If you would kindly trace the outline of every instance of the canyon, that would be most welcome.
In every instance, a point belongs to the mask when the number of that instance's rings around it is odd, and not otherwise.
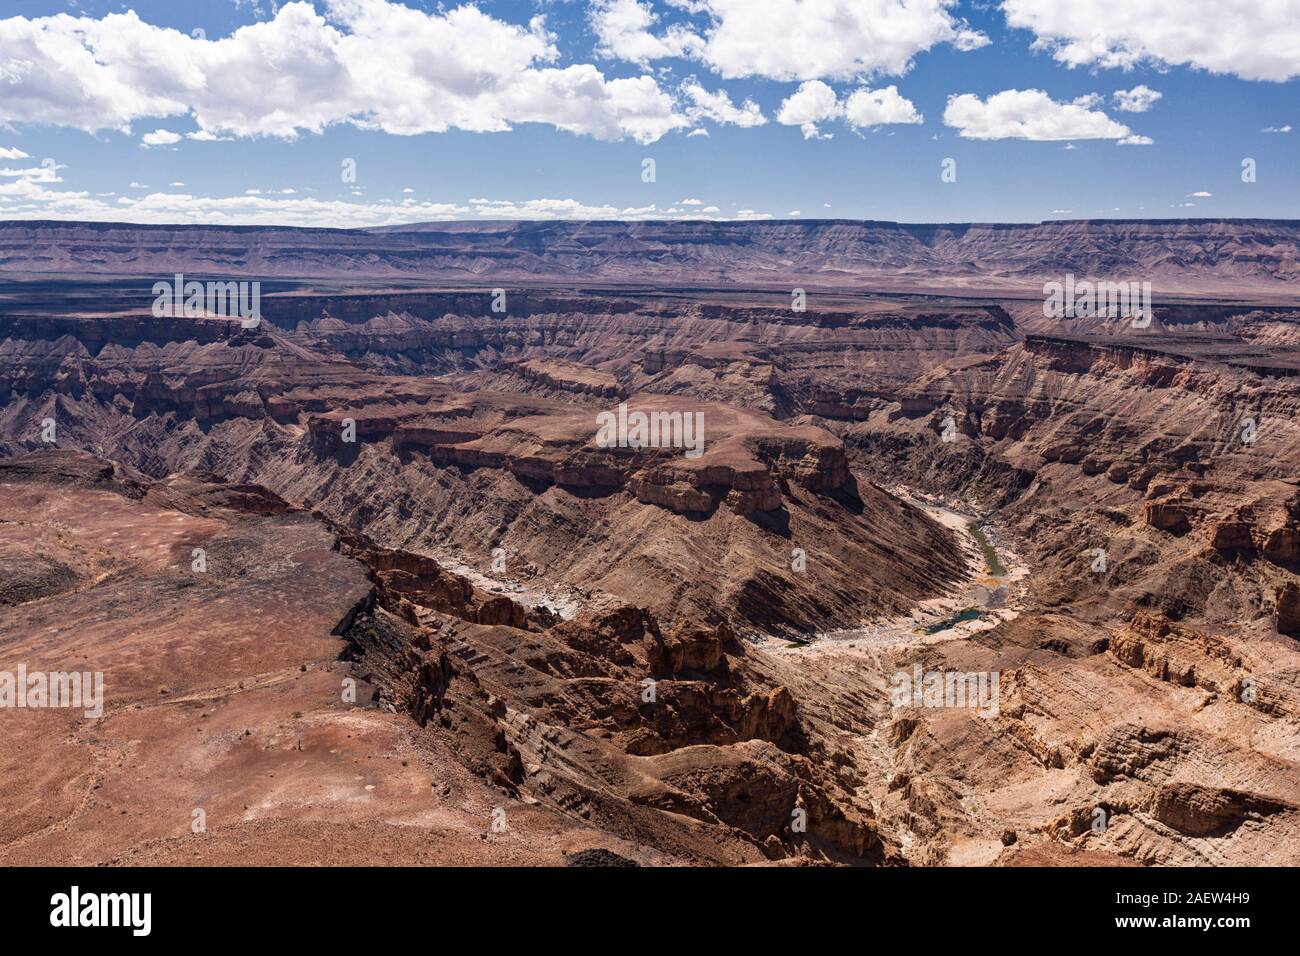
[[[0,861],[89,863],[431,863],[465,865],[1297,865],[1300,849],[1300,224],[1279,219],[919,225],[841,221],[745,223],[431,223],[366,231],[0,222],[0,669],[103,672],[106,712],[98,721],[50,708],[0,711]],[[177,274],[262,281],[261,322],[252,329],[224,316],[154,317],[150,287]],[[1153,318],[1044,316],[1042,284],[1069,275],[1152,282]],[[702,454],[648,442],[597,443],[598,421],[616,407],[702,422]],[[996,675],[995,709],[890,695],[899,675]]]

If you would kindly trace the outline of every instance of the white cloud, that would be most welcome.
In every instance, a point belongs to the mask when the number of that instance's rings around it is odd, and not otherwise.
[[[1212,195],[1212,193],[1205,191],[1198,191],[1190,194],[1192,198],[1210,198]]]
[[[850,94],[841,102],[832,88],[819,79],[802,83],[795,92],[782,103],[777,115],[777,121],[782,124],[800,126],[805,139],[830,138],[830,134],[822,134],[818,124],[835,119],[844,119],[855,128],[888,124],[913,124],[922,122],[922,117],[911,102],[899,94],[894,85],[876,91],[863,87]]]
[[[835,92],[830,86],[819,80],[811,80],[801,84],[797,90],[781,104],[776,118],[780,124],[800,126],[805,139],[824,138],[816,124],[841,116],[841,108]]]
[[[185,182],[178,181],[174,181],[169,184],[169,188],[181,188],[186,186]]]
[[[178,134],[164,129],[158,129],[143,136],[141,140],[141,146],[148,147],[171,145],[180,141],[182,137]]]
[[[58,175],[56,169],[43,165],[38,167],[16,168],[0,168],[0,178],[15,179],[37,183],[55,183],[63,181]]]
[[[950,95],[944,115],[945,124],[957,129],[964,139],[995,140],[1012,138],[1042,141],[1085,139],[1109,139],[1126,144],[1143,144],[1152,142],[1147,138],[1135,135],[1128,127],[1087,106],[1088,98],[1081,98],[1084,102],[1062,103],[1052,100],[1043,90],[1004,90],[983,100],[973,94]]]
[[[1293,0],[1242,0],[1226,5],[1220,0],[1030,0],[1003,0],[1002,5],[1009,26],[1033,30],[1038,45],[1066,65],[1129,68],[1143,62],[1191,66],[1253,80],[1285,81],[1300,75],[1300,14]]]
[[[655,59],[684,56],[701,48],[704,42],[686,27],[674,24],[660,36],[653,35],[650,30],[658,20],[649,3],[636,0],[597,0],[592,6],[590,17],[592,26],[598,38],[597,51],[599,55],[643,64]]]
[[[740,105],[733,104],[726,91],[709,92],[693,79],[682,83],[681,91],[692,104],[686,107],[686,116],[693,122],[707,120],[735,126],[761,126],[767,122],[767,118],[753,100],[746,100]]]
[[[722,124],[730,124],[745,127],[765,125],[767,121],[756,102],[747,99],[739,108],[735,106],[725,91],[710,92],[694,81],[687,81],[682,88],[683,94],[694,104],[687,107],[685,113],[692,122],[709,119]]]
[[[696,206],[703,205],[703,201],[697,198],[686,198],[679,200],[678,205],[685,206]]]
[[[30,158],[28,154],[16,148],[6,148],[0,147],[0,159],[7,160],[14,160]]]
[[[65,219],[151,223],[191,223],[347,227],[354,228],[431,220],[513,219],[684,219],[717,218],[742,219],[771,218],[771,214],[750,209],[722,218],[718,206],[669,211],[654,206],[624,207],[606,203],[590,203],[570,198],[541,198],[525,200],[502,200],[478,197],[462,202],[434,202],[411,199],[364,201],[249,193],[216,197],[195,196],[182,191],[153,191],[139,197],[122,196],[109,203],[113,195],[49,188],[39,175],[50,172],[43,168],[30,171],[33,176],[0,183],[0,219]],[[149,188],[133,182],[133,188]]]
[[[635,0],[599,0],[591,16],[603,53],[639,63],[666,57],[688,57],[702,61],[724,78],[756,76],[779,80],[849,79],[877,74],[900,75],[908,71],[915,55],[947,42],[960,50],[972,50],[990,43],[988,36],[973,30],[949,13],[954,0],[669,0],[670,4],[706,20],[696,28],[676,23],[657,35],[650,32],[657,20],[649,3]]]
[[[1280,127],[1265,127],[1260,131],[1264,133],[1281,133],[1283,134],[1292,132],[1292,127],[1289,123]]]
[[[309,3],[297,0],[282,5],[270,20],[240,27],[227,37],[209,40],[145,23],[133,12],[96,18],[63,16],[0,19],[0,123],[50,123],[88,130],[123,129],[139,118],[192,116],[199,129],[190,138],[269,136],[291,138],[341,122],[401,135],[460,129],[479,132],[506,130],[519,123],[540,123],[603,139],[633,138],[646,144],[690,123],[651,76],[608,80],[593,64],[553,65],[560,55],[540,16],[524,27],[499,20],[468,4],[433,15],[387,0],[320,0],[324,17]]]
[[[1148,111],[1156,102],[1162,98],[1163,94],[1144,85],[1138,85],[1129,90],[1116,90],[1113,95],[1117,109],[1122,111],[1140,113]]]
[[[701,127],[693,129],[687,134],[687,138],[696,137],[708,137],[709,133],[707,129]]]
[[[844,115],[850,124],[857,127],[863,127],[887,124],[919,124],[924,120],[911,102],[899,94],[896,87],[892,85],[879,90],[859,89],[848,96],[844,103]]]

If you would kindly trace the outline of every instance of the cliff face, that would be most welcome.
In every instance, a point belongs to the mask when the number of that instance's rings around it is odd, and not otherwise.
[[[1291,223],[899,227],[874,223],[441,225],[395,232],[85,228],[84,245],[38,236],[29,250],[85,254],[93,268],[123,268],[137,238],[154,242],[128,268],[223,261],[225,267],[385,270],[480,269],[473,289],[382,280],[333,293],[334,278],[266,290],[261,328],[211,319],[152,320],[140,298],[152,277],[13,283],[0,299],[0,559],[10,632],[34,653],[111,649],[133,684],[115,731],[167,754],[183,738],[212,766],[203,720],[220,725],[225,814],[257,807],[286,820],[252,751],[279,747],[329,786],[292,806],[362,807],[358,754],[394,753],[389,733],[410,734],[418,756],[379,780],[372,811],[384,820],[408,815],[386,779],[427,801],[426,766],[462,789],[446,800],[457,832],[502,799],[540,857],[556,862],[561,849],[541,836],[555,820],[583,821],[571,837],[650,862],[810,857],[877,862],[1295,863],[1300,842],[1300,754],[1294,729],[1300,706],[1300,309],[1278,302],[1156,300],[1153,322],[1045,319],[1036,291],[968,299],[818,292],[796,313],[787,291],[632,289],[632,281],[766,282],[806,263],[821,276],[980,283],[1037,269],[1167,269],[1173,285],[1247,276],[1262,298],[1285,286]],[[893,676],[917,669],[999,677],[999,710],[897,705],[886,691]],[[623,403],[631,410],[703,417],[702,451],[596,443],[599,416]],[[335,664],[368,683],[369,717],[339,709]],[[543,277],[494,314],[488,292],[507,268]],[[21,793],[3,821],[62,840]],[[1009,571],[1002,575],[960,524],[978,516]],[[98,814],[149,796],[116,777]],[[189,784],[161,759],[138,788]],[[947,497],[948,513],[908,504],[896,487]],[[207,542],[213,577],[191,580],[192,549]],[[280,726],[297,708],[323,729],[291,734]],[[110,860],[136,837],[123,833],[93,851]],[[183,717],[201,689],[223,705]],[[314,636],[324,644],[303,671],[298,649]],[[810,646],[772,638],[821,631]],[[809,837],[789,828],[803,809]],[[517,846],[498,859],[535,860]],[[56,453],[41,432],[57,424]]]
[[[382,373],[333,351],[332,326],[286,334],[270,323],[255,331],[211,320],[173,320],[146,335],[147,321],[115,316],[16,321],[0,346],[0,390],[12,397],[0,413],[0,450],[40,449],[41,422],[55,421],[60,441],[126,461],[155,478],[196,466],[236,481],[254,481],[374,536],[383,547],[419,549],[450,548],[479,564],[497,547],[549,582],[599,589],[665,614],[734,621],[737,628],[800,632],[907,607],[961,575],[961,558],[949,533],[878,489],[853,480],[842,440],[824,429],[705,398],[643,391],[625,367],[618,377],[554,359],[504,362],[481,386]],[[600,417],[622,403],[673,428],[651,447],[597,442]],[[472,379],[486,355],[517,350],[499,324],[453,322],[471,331],[445,361]],[[353,325],[346,345],[383,367],[388,330]],[[795,548],[814,556],[832,545],[838,554],[796,573],[791,568]],[[897,536],[917,541],[914,554],[890,558]],[[685,420],[691,420],[699,446],[688,448]],[[844,566],[858,569],[851,583],[838,582]],[[751,600],[758,581],[764,583],[765,602]],[[422,323],[433,335],[447,323]]]
[[[1233,289],[1282,292],[1300,276],[1300,223],[1289,220],[1069,220],[1027,224],[909,224],[848,220],[790,222],[509,222],[429,223],[369,230],[297,229],[261,227],[179,227],[45,221],[0,223],[0,271],[170,275],[176,271],[232,276],[418,278],[491,287],[525,280],[583,285],[632,283],[840,287],[977,287],[1029,288],[1068,273],[1117,281],[1151,281],[1156,289],[1183,293]]]
[[[682,623],[665,627],[644,608],[617,605],[568,619],[484,591],[425,555],[381,547],[364,535],[291,505],[264,488],[191,472],[156,482],[88,454],[48,449],[0,462],[0,607],[0,639],[34,670],[74,659],[104,676],[103,714],[87,725],[49,708],[26,709],[0,724],[0,765],[14,777],[0,795],[4,863],[62,859],[172,863],[194,858],[189,812],[177,816],[174,805],[203,807],[207,858],[273,863],[360,862],[380,848],[397,859],[440,861],[562,863],[564,851],[597,843],[646,862],[738,863],[806,856],[872,863],[897,861],[897,850],[876,828],[869,802],[858,798],[799,725],[798,706],[789,691],[756,670],[731,629]],[[510,837],[529,846],[483,847],[500,807],[508,807]],[[316,844],[312,835],[340,825],[365,832],[361,846]],[[37,741],[43,741],[43,773],[22,772]],[[440,825],[413,827],[407,820],[433,806]],[[788,827],[798,812],[810,825],[807,839]],[[132,761],[102,761],[99,754],[130,749]],[[127,804],[146,822],[123,820]]]

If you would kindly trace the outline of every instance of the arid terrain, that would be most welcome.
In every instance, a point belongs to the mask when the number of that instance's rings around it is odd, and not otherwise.
[[[0,222],[0,670],[103,672],[103,716],[50,708],[0,710],[0,863],[600,865],[1300,865],[1300,222],[1267,219],[924,226],[838,221],[787,223],[444,223],[371,231]],[[1153,317],[1044,318],[1042,285],[1071,275],[1153,283]],[[154,316],[152,285],[174,275],[262,281],[259,325],[217,315]],[[702,422],[700,452],[597,440],[601,415],[620,408]],[[995,679],[992,708],[891,695],[900,677],[935,673]]]

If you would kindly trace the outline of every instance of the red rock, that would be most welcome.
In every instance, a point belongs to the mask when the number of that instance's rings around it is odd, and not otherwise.
[[[1144,522],[1152,527],[1179,535],[1184,534],[1191,530],[1188,510],[1180,504],[1168,502],[1147,502],[1144,507]]]
[[[1276,593],[1276,627],[1280,633],[1300,637],[1300,587],[1292,581],[1283,587]]]
[[[1238,520],[1226,520],[1211,524],[1208,533],[1209,546],[1219,551],[1248,551],[1254,549],[1254,544],[1251,525],[1247,522]]]

